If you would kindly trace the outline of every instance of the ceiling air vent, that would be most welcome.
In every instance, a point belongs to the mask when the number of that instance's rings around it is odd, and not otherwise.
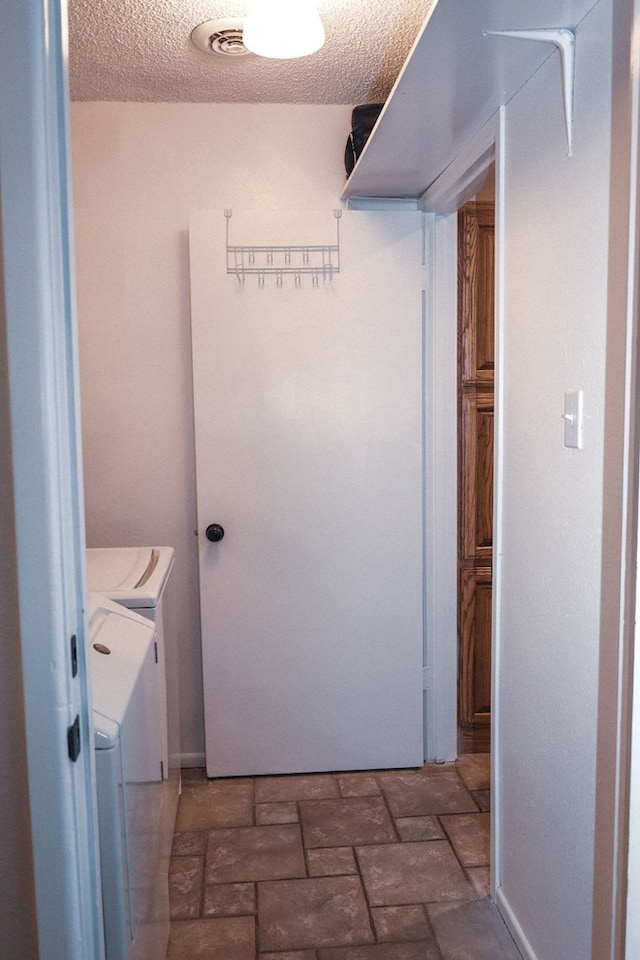
[[[230,58],[247,55],[251,52],[243,45],[243,20],[223,18],[204,22],[196,27],[191,34],[192,42],[200,49],[209,53],[213,53]]]

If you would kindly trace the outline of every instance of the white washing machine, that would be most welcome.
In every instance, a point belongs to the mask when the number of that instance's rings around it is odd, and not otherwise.
[[[155,627],[150,621],[98,595],[89,595],[89,656],[92,690],[101,874],[106,960],[157,960],[166,954],[169,931],[169,910],[167,868],[158,834],[162,804],[162,783],[158,781],[157,770],[163,748],[158,719],[160,710],[155,657]]]
[[[87,574],[89,591],[95,591],[153,621],[157,629],[156,638],[158,662],[158,678],[163,714],[163,745],[162,764],[157,773],[161,779],[167,779],[173,769],[179,783],[180,749],[178,683],[178,662],[175,627],[173,628],[167,586],[174,560],[174,550],[170,547],[125,547],[121,548],[87,548]]]

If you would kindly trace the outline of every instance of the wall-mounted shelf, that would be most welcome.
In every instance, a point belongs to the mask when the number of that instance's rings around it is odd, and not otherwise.
[[[563,110],[560,56],[552,45],[524,39],[517,44],[486,35],[488,31],[515,31],[558,28],[574,30],[598,0],[536,0],[535,4],[521,0],[438,0],[431,10],[374,129],[343,191],[342,199],[370,197],[419,198],[488,122],[502,104],[507,103],[550,55],[558,58],[558,109]]]
[[[226,272],[235,276],[242,283],[247,276],[257,276],[259,285],[263,285],[267,276],[274,277],[277,285],[282,285],[283,277],[292,277],[296,285],[300,284],[303,276],[310,276],[314,285],[332,280],[340,271],[340,219],[343,212],[338,209],[333,211],[336,224],[336,244],[264,245],[235,245],[230,242],[230,224],[233,210],[225,209],[224,214],[226,221]]]

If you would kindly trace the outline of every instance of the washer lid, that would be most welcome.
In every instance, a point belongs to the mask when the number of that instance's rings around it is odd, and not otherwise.
[[[170,547],[124,547],[120,548],[87,548],[87,559],[88,591],[96,591],[129,607],[155,607],[158,603],[173,564],[174,550]]]
[[[104,716],[98,710],[93,709],[93,718],[94,744],[95,749],[108,749],[116,746],[120,735],[120,727],[118,723]]]
[[[95,746],[113,746],[115,733],[113,725],[101,723],[101,716],[120,726],[127,710],[139,675],[155,636],[155,628],[152,622],[128,609],[97,594],[89,594],[89,659],[91,674],[93,717],[96,733]]]

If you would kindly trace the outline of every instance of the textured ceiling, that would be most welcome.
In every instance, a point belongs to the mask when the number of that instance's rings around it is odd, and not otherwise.
[[[163,102],[254,102],[352,104],[384,100],[396,78],[428,12],[437,0],[318,0],[318,9],[325,27],[326,45],[313,56],[287,61],[272,61],[251,55],[227,58],[198,50],[189,39],[192,29],[202,22],[219,17],[244,17],[248,0],[69,0],[70,66],[71,95],[73,100]]]

